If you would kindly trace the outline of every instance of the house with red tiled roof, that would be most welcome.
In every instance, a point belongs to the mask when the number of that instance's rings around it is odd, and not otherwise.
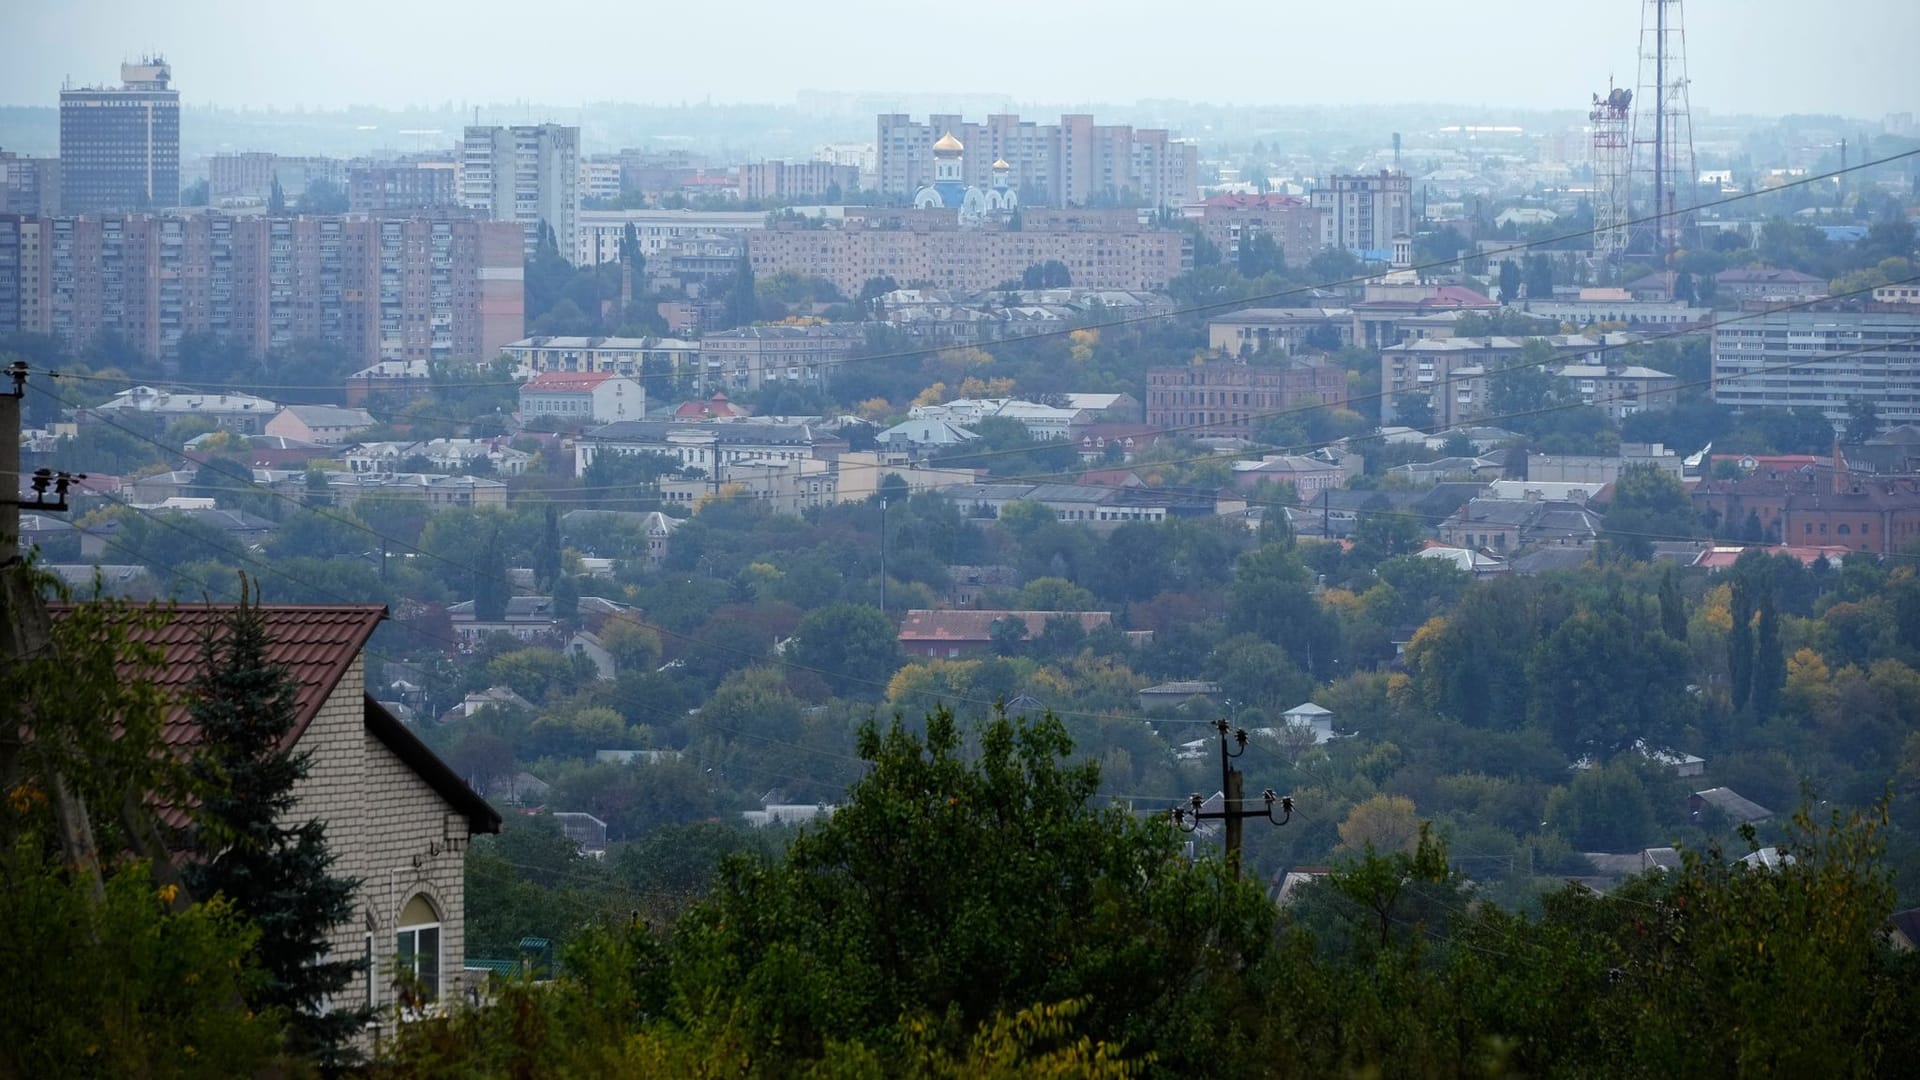
[[[472,835],[499,832],[502,817],[367,691],[365,646],[387,611],[382,605],[263,605],[272,661],[286,666],[296,686],[296,717],[287,745],[309,756],[309,775],[297,786],[293,820],[323,820],[336,874],[359,880],[353,918],[331,930],[331,948],[335,956],[366,957],[375,963],[371,987],[364,971],[344,991],[346,1001],[391,1005],[393,980],[404,968],[430,995],[451,999],[459,994],[464,962],[464,857]],[[153,681],[173,702],[163,727],[163,741],[189,755],[200,736],[184,696],[200,668],[204,637],[221,635],[233,607],[215,604],[143,609],[128,636],[157,653],[158,665],[128,671],[125,676]],[[53,618],[65,618],[77,605],[52,605]]]
[[[1040,637],[1046,630],[1049,620],[1060,617],[1078,621],[1083,630],[1089,632],[1112,624],[1111,612],[1069,612],[1018,610],[936,610],[916,609],[908,611],[897,636],[903,651],[910,655],[941,658],[954,658],[979,654],[992,649],[994,624],[1007,620],[1019,621],[1025,625],[1028,640]]]
[[[636,378],[607,371],[588,372],[548,371],[536,375],[519,389],[519,410],[522,417],[547,416],[558,420],[602,423],[645,418],[646,391]]]

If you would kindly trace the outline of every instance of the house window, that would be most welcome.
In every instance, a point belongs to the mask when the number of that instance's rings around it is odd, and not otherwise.
[[[395,979],[410,978],[415,980],[422,1001],[438,1000],[441,984],[440,917],[431,902],[423,895],[417,894],[408,901],[401,914],[396,934]]]
[[[1841,536],[1849,536],[1851,531],[1848,524],[1843,523],[1837,526],[1837,534]]]

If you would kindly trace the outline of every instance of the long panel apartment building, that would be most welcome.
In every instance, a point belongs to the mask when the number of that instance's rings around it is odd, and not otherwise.
[[[1018,192],[1023,205],[1082,206],[1101,200],[1144,206],[1176,207],[1196,198],[1199,186],[1198,147],[1162,129],[1096,124],[1090,114],[1065,114],[1054,124],[1041,124],[1010,114],[989,115],[983,123],[968,122],[958,115],[933,114],[923,124],[904,114],[880,114],[877,119],[877,176],[881,193],[907,197],[936,180],[934,145],[949,134],[967,147],[962,182],[970,187],[992,184],[995,162],[1006,163],[1011,187]]]
[[[1191,247],[1184,232],[1141,225],[1134,210],[1024,210],[1020,229],[994,223],[963,229],[954,210],[900,209],[848,214],[840,227],[815,227],[792,223],[747,233],[749,256],[756,276],[788,271],[828,279],[844,294],[855,296],[869,279],[889,277],[899,283],[929,283],[931,287],[975,292],[989,290],[1020,279],[1027,267],[1055,260],[1066,265],[1073,287],[1124,290],[1158,290],[1191,266]]]
[[[1883,426],[1920,423],[1920,303],[1836,303],[1809,308],[1753,313],[1739,321],[1723,320],[1713,331],[1713,391],[1715,402],[1736,408],[1815,408],[1837,425],[1844,423],[1854,402],[1865,401],[1873,403]]]
[[[183,335],[216,334],[257,354],[307,339],[335,343],[363,362],[487,358],[522,334],[523,308],[521,233],[516,225],[449,218],[367,218],[332,215],[275,217],[182,213],[60,216],[0,215],[0,333],[22,331],[51,334],[79,346],[109,333],[166,362],[176,358]]]

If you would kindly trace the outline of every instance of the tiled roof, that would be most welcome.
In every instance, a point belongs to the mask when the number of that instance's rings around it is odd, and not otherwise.
[[[385,605],[260,605],[270,642],[268,660],[287,666],[296,685],[296,719],[288,741],[297,741],[363,648],[379,622],[386,617]],[[159,650],[158,668],[125,667],[122,676],[150,681],[176,702],[166,718],[162,739],[171,746],[196,741],[199,732],[189,719],[185,693],[201,669],[202,641],[210,632],[217,640],[225,635],[225,619],[234,609],[233,604],[152,606],[136,611],[160,617],[156,623],[131,627],[129,635],[132,642]],[[53,604],[49,608],[56,621],[72,613],[78,604]]]
[[[902,642],[990,642],[993,623],[1003,619],[1018,619],[1026,623],[1029,637],[1037,637],[1044,633],[1048,620],[1055,616],[1064,616],[1078,620],[1084,630],[1089,632],[1112,623],[1111,612],[1071,612],[996,610],[934,610],[916,609],[908,612],[898,635]]]

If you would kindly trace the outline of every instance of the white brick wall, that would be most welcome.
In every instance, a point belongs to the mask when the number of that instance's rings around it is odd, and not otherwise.
[[[414,895],[425,895],[441,915],[441,996],[444,1001],[460,994],[464,956],[464,866],[468,822],[364,726],[364,657],[356,659],[296,746],[311,755],[309,777],[298,787],[295,820],[318,818],[326,823],[326,840],[335,858],[334,873],[361,881],[354,898],[355,916],[333,930],[332,946],[335,956],[360,957],[370,932],[383,977],[390,980],[397,914]],[[364,973],[345,990],[341,1000],[358,1005],[368,998]],[[391,1004],[392,993],[383,980],[378,997],[383,1008]]]

